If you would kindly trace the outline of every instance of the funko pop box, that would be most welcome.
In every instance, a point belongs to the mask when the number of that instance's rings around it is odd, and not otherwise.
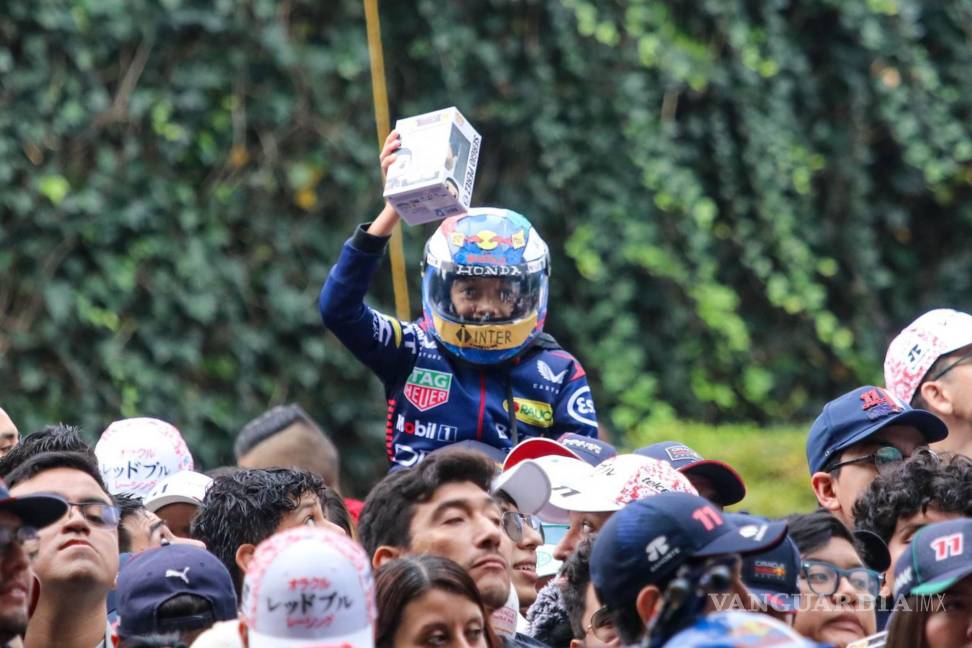
[[[401,147],[397,152],[397,159],[388,170],[383,195],[394,207],[402,218],[411,225],[434,221],[466,212],[470,204],[481,141],[481,136],[454,106],[421,115],[398,120],[395,127],[401,137]]]

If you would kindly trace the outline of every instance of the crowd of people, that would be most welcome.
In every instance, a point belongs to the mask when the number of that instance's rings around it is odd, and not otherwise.
[[[114,421],[91,448],[77,428],[59,422],[21,437],[13,420],[0,409],[0,645],[81,648],[135,647],[566,648],[768,646],[959,648],[972,645],[972,339],[972,316],[944,308],[926,313],[904,329],[887,348],[884,386],[861,386],[828,402],[806,435],[808,483],[820,507],[776,520],[723,508],[745,503],[746,478],[724,461],[704,457],[677,439],[623,453],[600,438],[591,390],[580,362],[543,331],[550,269],[547,247],[526,218],[504,209],[476,209],[443,222],[426,246],[423,263],[423,319],[405,323],[366,307],[364,297],[398,216],[388,205],[375,220],[356,229],[321,291],[320,308],[325,327],[381,379],[387,393],[387,473],[360,502],[340,495],[340,446],[297,404],[277,406],[245,425],[235,439],[236,464],[198,472],[191,451],[175,424],[150,417]],[[394,162],[400,139],[392,132],[380,156],[383,170]]]

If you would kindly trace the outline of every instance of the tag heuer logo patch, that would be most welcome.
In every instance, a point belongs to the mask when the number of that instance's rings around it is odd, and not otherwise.
[[[425,411],[446,403],[449,399],[452,377],[450,373],[418,368],[414,368],[407,381],[404,388],[404,394],[408,401],[421,411]]]

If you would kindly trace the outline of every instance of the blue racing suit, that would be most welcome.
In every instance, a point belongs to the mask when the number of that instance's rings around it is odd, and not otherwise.
[[[474,365],[447,355],[419,322],[404,322],[371,309],[362,302],[389,239],[368,234],[363,224],[345,244],[322,289],[319,305],[323,322],[352,353],[382,380],[387,398],[386,453],[393,466],[411,467],[429,452],[460,440],[476,440],[507,451],[516,441],[535,436],[557,437],[566,431],[597,438],[596,414],[586,375],[579,362],[546,335],[539,336],[534,344],[512,361],[499,365]],[[511,397],[515,405],[511,414],[507,404]]]

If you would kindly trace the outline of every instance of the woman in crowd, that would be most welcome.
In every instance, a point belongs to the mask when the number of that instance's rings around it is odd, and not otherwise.
[[[454,562],[440,557],[424,555],[395,560],[385,564],[375,574],[377,607],[379,612],[376,627],[376,648],[500,648],[501,644],[488,622],[488,617],[476,586],[467,572]]]

